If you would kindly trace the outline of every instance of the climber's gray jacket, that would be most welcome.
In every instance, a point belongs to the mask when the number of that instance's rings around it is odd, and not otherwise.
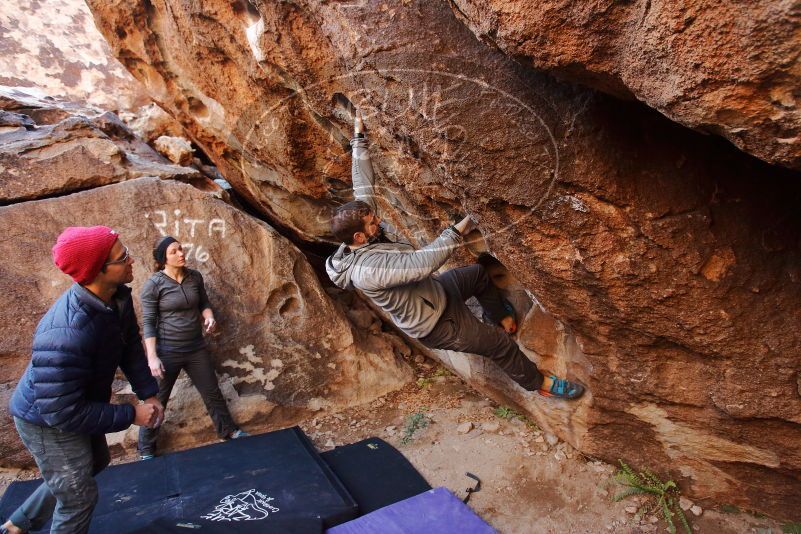
[[[389,314],[395,325],[413,338],[423,337],[431,332],[446,307],[446,295],[440,283],[431,275],[439,269],[463,238],[454,230],[448,227],[434,242],[419,250],[415,250],[411,245],[399,243],[374,243],[352,250],[343,243],[335,253],[326,261],[326,270],[332,281],[339,287],[345,289],[358,288],[378,306]]]
[[[413,338],[420,338],[430,333],[445,309],[446,297],[443,287],[432,275],[442,266],[452,252],[462,241],[461,234],[449,227],[434,241],[420,250],[405,242],[383,242],[365,245],[352,251],[344,242],[335,253],[326,260],[326,268],[328,275],[337,286],[344,289],[358,288],[378,306],[389,314],[395,325]],[[353,152],[352,177],[355,197],[368,203],[375,211],[377,207],[373,185],[373,174],[365,138],[356,138],[351,141]],[[393,238],[398,234],[390,225],[382,221],[381,226],[386,236]]]

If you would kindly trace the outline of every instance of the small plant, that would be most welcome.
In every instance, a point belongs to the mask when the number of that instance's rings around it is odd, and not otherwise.
[[[434,382],[436,378],[441,377],[445,377],[452,376],[452,373],[447,369],[443,367],[440,367],[431,375],[427,377],[420,377],[416,382],[417,386],[423,390]]]
[[[501,406],[496,408],[494,412],[496,416],[505,419],[522,418],[521,414],[520,414],[512,408],[505,406]]]
[[[500,406],[495,409],[494,413],[497,417],[508,420],[515,419],[519,420],[523,422],[533,430],[539,430],[539,427],[527,417],[525,415],[521,414],[514,409],[510,407],[506,406]]]
[[[801,534],[801,523],[793,522],[789,522],[782,525],[782,530],[784,534]]]
[[[619,460],[621,467],[614,476],[615,481],[627,487],[612,498],[616,502],[621,501],[627,497],[640,494],[652,497],[639,508],[634,518],[638,519],[654,510],[659,509],[664,517],[668,527],[668,531],[672,534],[676,534],[676,528],[673,517],[677,517],[679,522],[687,534],[692,534],[685,515],[679,506],[680,491],[674,481],[663,482],[655,475],[647,470],[637,473],[623,461]]]
[[[401,444],[406,445],[411,441],[413,435],[416,431],[427,427],[429,423],[429,418],[425,413],[426,407],[421,407],[420,411],[409,416],[407,418],[404,428],[404,433],[401,440]]]
[[[731,514],[735,514],[740,513],[740,509],[737,506],[729,504],[724,504],[720,506],[720,511],[723,513]]]

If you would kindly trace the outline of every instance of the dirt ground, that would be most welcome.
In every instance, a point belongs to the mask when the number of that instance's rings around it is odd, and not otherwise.
[[[469,506],[502,534],[579,533],[642,533],[665,532],[665,521],[655,516],[646,516],[637,522],[633,513],[639,504],[635,496],[616,503],[610,498],[621,488],[612,480],[613,466],[585,457],[566,444],[547,434],[479,395],[445,370],[428,361],[415,363],[418,382],[366,405],[313,419],[300,425],[321,451],[374,436],[380,437],[400,450],[434,487],[444,486],[461,498],[475,483],[464,474],[470,472],[481,478],[481,490],[472,495]],[[688,511],[687,515],[694,532],[716,534],[742,533],[777,534],[782,532],[781,523],[741,512],[729,513],[704,509],[699,517]],[[0,492],[12,481],[37,476],[34,472],[0,471]],[[409,435],[409,416],[420,414],[421,427]]]
[[[444,486],[461,498],[475,483],[464,474],[469,471],[482,479],[482,489],[471,496],[469,506],[502,534],[579,533],[631,533],[666,532],[666,522],[651,515],[635,521],[632,512],[638,504],[636,496],[617,503],[611,500],[621,487],[612,480],[614,466],[585,457],[566,444],[515,417],[488,399],[482,397],[444,369],[428,362],[416,364],[418,382],[372,403],[311,421],[301,426],[321,451],[376,435],[399,449],[434,487]],[[778,534],[782,532],[781,523],[743,513],[724,513],[713,510],[703,510],[698,518],[689,510],[687,515],[694,532],[717,534],[739,533]],[[424,413],[429,424],[413,433],[407,444],[402,443],[410,415]]]

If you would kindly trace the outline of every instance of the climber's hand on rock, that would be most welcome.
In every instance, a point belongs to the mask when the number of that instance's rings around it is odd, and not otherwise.
[[[363,134],[365,131],[365,129],[361,113],[358,109],[354,109],[354,135]]]
[[[464,217],[461,221],[454,226],[459,233],[464,236],[469,233],[477,227],[477,223],[469,216]]]

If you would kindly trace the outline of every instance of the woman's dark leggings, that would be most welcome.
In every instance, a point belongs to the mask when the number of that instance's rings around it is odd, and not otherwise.
[[[238,429],[230,414],[225,399],[220,390],[212,362],[208,350],[204,348],[193,352],[181,353],[164,353],[160,355],[165,370],[163,379],[159,380],[159,390],[157,397],[166,410],[168,401],[173,387],[183,368],[200,394],[217,433],[220,438],[225,438]],[[139,437],[139,454],[154,454],[158,428],[152,429],[140,426]]]

